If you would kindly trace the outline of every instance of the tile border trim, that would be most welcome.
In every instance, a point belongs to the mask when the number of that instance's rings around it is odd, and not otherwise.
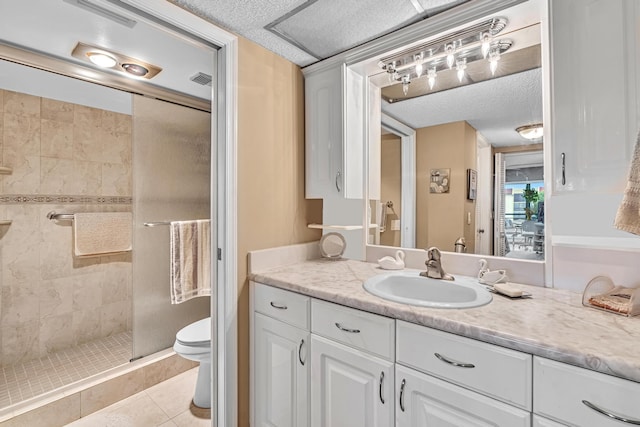
[[[0,205],[13,204],[100,204],[111,204],[128,205],[132,204],[132,197],[114,196],[98,196],[76,195],[29,195],[11,194],[9,195],[0,195]]]

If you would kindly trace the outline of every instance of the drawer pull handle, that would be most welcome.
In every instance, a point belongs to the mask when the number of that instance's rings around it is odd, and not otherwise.
[[[283,304],[279,304],[275,303],[273,301],[269,303],[274,308],[278,309],[285,310],[288,308],[287,306]]]
[[[343,327],[340,323],[336,322],[335,324],[337,328],[341,330],[342,331],[352,333],[360,333],[360,330],[358,329],[352,329]]]
[[[383,397],[383,387],[384,375],[384,371],[381,371],[380,380],[379,390],[379,394],[380,400],[382,404],[385,404],[385,401]]]
[[[566,157],[565,153],[561,153],[562,171],[561,169],[562,175],[561,181],[562,185],[566,185],[566,170],[565,157]]]
[[[449,359],[443,356],[438,353],[434,353],[434,354],[439,360],[457,367],[468,368],[474,368],[475,366],[474,364],[457,362]]]
[[[640,425],[640,420],[626,419],[628,418],[621,417],[606,411],[586,400],[582,400],[583,404],[593,410],[613,419],[619,421],[629,424],[636,425]]]
[[[298,354],[299,360],[302,366],[306,365],[305,364],[305,363],[302,359],[301,354],[302,348],[304,344],[304,339],[302,339],[299,345],[299,346]]]
[[[401,383],[399,400],[399,404],[400,408],[403,412],[405,411],[404,400],[404,388],[405,390],[406,381],[404,378]]]
[[[341,192],[340,182],[341,180],[341,171],[336,172],[335,185],[338,192]]]

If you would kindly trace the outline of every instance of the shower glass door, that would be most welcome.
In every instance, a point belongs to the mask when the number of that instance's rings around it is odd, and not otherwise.
[[[175,305],[170,304],[170,286],[169,225],[151,227],[145,226],[145,222],[167,222],[177,220],[211,219],[211,114],[206,112],[154,99],[136,95],[133,102],[133,196],[134,230],[133,273],[133,358],[139,358],[173,346],[177,330],[195,321],[210,316],[210,297],[200,297]],[[212,246],[216,247],[215,224],[212,220]],[[216,278],[216,271],[212,270],[212,278]]]

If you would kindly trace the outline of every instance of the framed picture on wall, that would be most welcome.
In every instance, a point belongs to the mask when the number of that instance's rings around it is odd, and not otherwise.
[[[467,169],[467,199],[472,200],[476,200],[477,190],[477,171],[472,169]]]
[[[448,193],[450,185],[449,179],[450,175],[450,169],[431,169],[430,178],[430,193]]]

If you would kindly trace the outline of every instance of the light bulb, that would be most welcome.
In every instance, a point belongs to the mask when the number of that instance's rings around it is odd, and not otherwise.
[[[481,51],[483,55],[484,58],[486,58],[489,51],[491,47],[491,38],[490,33],[486,32],[481,34],[482,45],[481,46]]]
[[[417,54],[414,55],[414,61],[416,62],[415,71],[417,75],[417,77],[421,77],[423,70],[423,61],[424,55],[422,51],[421,53]]]
[[[433,90],[435,84],[436,76],[436,68],[434,67],[432,68],[431,68],[427,71],[428,83],[431,91],[432,90]]]
[[[100,67],[106,68],[110,68],[116,65],[117,63],[116,59],[110,55],[100,52],[88,52],[87,55],[90,61],[96,65]]]
[[[457,76],[461,84],[465,74],[465,70],[467,67],[466,62],[466,58],[461,58],[456,61]]]
[[[449,68],[450,70],[453,66],[455,61],[455,55],[454,57],[455,49],[455,48],[453,44],[449,44],[445,47],[445,51],[447,54],[446,61]]]
[[[495,49],[489,53],[489,59],[490,68],[492,75],[495,75],[495,71],[497,70],[498,62],[499,61],[501,56],[499,50]]]
[[[402,86],[403,94],[406,96],[408,93],[408,91],[410,83],[410,76],[408,75],[406,75],[402,77]]]

